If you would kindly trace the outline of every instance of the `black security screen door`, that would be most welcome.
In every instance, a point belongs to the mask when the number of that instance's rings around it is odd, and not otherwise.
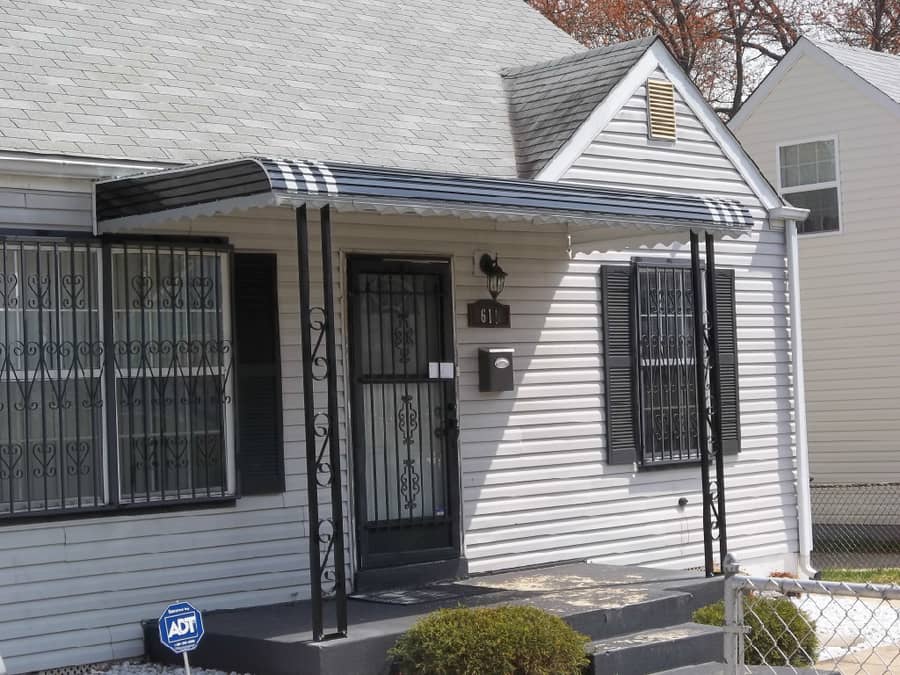
[[[449,267],[447,262],[426,262],[360,257],[350,260],[350,325],[354,466],[357,512],[357,532],[361,568],[372,568],[458,557],[457,420],[456,416]]]

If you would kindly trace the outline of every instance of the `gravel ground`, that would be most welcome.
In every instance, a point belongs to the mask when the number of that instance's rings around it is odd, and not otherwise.
[[[169,666],[139,661],[130,661],[121,663],[112,664],[91,670],[88,675],[184,675],[184,667]],[[191,675],[242,675],[237,673],[227,673],[223,671],[202,669],[191,667]]]
[[[871,599],[839,597],[810,594],[794,601],[816,624],[816,630],[822,646],[820,660],[839,659],[848,654],[877,647],[900,644],[900,603]]]

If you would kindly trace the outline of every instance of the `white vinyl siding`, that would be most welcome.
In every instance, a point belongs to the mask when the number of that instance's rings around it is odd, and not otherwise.
[[[900,421],[900,364],[894,347],[900,339],[900,315],[895,309],[895,289],[900,287],[900,239],[896,237],[900,199],[897,184],[900,138],[898,117],[874,102],[860,89],[810,58],[802,56],[737,132],[740,140],[763,171],[772,179],[776,178],[777,145],[797,139],[837,138],[841,205],[841,234],[834,236],[800,238],[800,269],[811,473],[816,482],[899,481]]]
[[[673,193],[700,194],[743,201],[750,207],[753,217],[760,220],[766,216],[757,198],[714,139],[686,104],[676,88],[675,95],[677,141],[647,139],[647,104],[645,87],[640,86],[583,153],[562,176],[561,180],[567,182]],[[666,78],[660,69],[650,76],[658,80]]]
[[[786,569],[797,550],[796,497],[794,475],[793,406],[790,373],[790,343],[784,234],[766,226],[763,205],[676,89],[676,122],[679,136],[675,142],[661,142],[646,138],[647,106],[645,89],[641,86],[561,178],[564,182],[675,193],[699,194],[741,201],[750,211],[756,223],[752,234],[717,242],[717,265],[735,270],[739,364],[742,453],[726,459],[729,547],[743,561],[782,559]],[[690,499],[687,513],[698,513],[696,468],[667,469],[635,475],[624,467],[602,467],[603,479],[573,470],[571,479],[584,493],[601,494],[611,501],[601,509],[594,505],[584,514],[596,529],[597,553],[590,553],[605,562],[675,565],[676,553],[688,550],[698,532],[686,525],[690,518],[674,506],[682,493]],[[604,256],[626,261],[635,255],[687,259],[690,247],[683,245],[641,247],[639,237],[629,249],[617,252],[580,254],[574,264],[590,266]],[[609,516],[634,533],[626,545],[610,534]],[[651,541],[656,550],[641,550]],[[660,70],[653,77],[664,77]]]
[[[90,193],[84,193],[45,189],[21,188],[16,189],[0,187],[0,228],[7,230],[17,229],[26,230],[46,229],[80,231],[90,232],[92,221],[92,199]],[[4,183],[0,177],[0,186]]]

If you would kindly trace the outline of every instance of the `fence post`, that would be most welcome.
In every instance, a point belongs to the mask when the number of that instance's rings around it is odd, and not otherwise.
[[[735,557],[730,553],[726,555],[722,571],[725,575],[724,592],[724,641],[725,675],[738,675],[743,659],[743,618],[742,585],[736,577],[740,569]]]

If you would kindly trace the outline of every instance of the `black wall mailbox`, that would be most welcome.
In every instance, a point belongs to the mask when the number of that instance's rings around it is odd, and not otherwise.
[[[514,370],[513,349],[501,349],[479,348],[479,392],[498,392],[514,390]]]

